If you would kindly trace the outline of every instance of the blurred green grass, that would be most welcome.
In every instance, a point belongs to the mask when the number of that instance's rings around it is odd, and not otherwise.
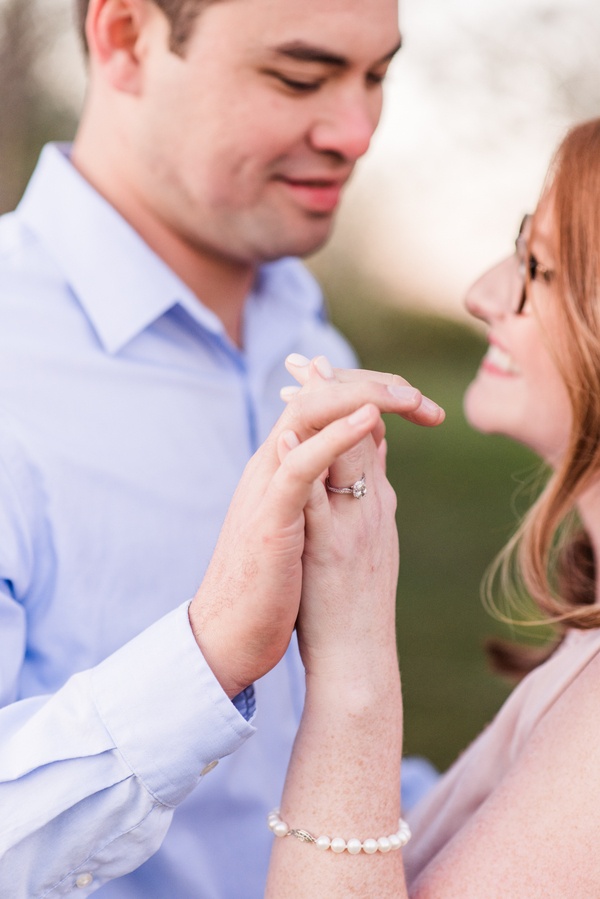
[[[421,429],[399,420],[388,419],[388,474],[398,494],[398,522],[401,546],[401,570],[398,593],[398,639],[405,703],[405,752],[424,755],[444,770],[493,716],[510,688],[488,670],[483,647],[484,638],[492,635],[513,636],[483,609],[479,588],[485,570],[511,533],[516,523],[515,498],[520,486],[537,470],[536,460],[527,450],[503,438],[480,435],[469,428],[462,413],[462,394],[477,369],[486,345],[481,335],[456,321],[399,309],[378,300],[378,287],[327,269],[317,271],[329,302],[331,318],[353,343],[364,367],[400,373],[446,408],[447,419],[439,429]]]

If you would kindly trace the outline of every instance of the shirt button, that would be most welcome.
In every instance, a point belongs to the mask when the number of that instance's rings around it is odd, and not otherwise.
[[[210,763],[203,768],[201,772],[201,776],[203,776],[209,773],[216,768],[219,763],[218,760],[215,760]]]
[[[75,882],[76,887],[80,889],[84,888],[90,885],[93,881],[93,877],[91,873],[87,872],[82,874],[78,876]]]

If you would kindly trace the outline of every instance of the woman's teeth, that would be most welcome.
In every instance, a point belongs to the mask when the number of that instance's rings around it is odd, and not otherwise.
[[[503,372],[511,374],[519,374],[520,371],[511,356],[503,348],[491,343],[485,356],[485,361],[495,368]]]

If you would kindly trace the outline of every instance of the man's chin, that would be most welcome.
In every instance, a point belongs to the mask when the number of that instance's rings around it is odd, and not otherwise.
[[[330,214],[326,216],[320,216],[318,221],[313,222],[314,227],[307,230],[303,233],[286,235],[282,232],[273,242],[271,247],[267,248],[267,253],[264,257],[264,261],[274,261],[279,258],[290,256],[304,258],[313,254],[323,248],[332,234],[334,216]]]

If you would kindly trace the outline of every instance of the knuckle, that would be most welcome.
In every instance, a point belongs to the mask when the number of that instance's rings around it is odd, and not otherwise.
[[[353,465],[356,463],[362,463],[364,456],[364,448],[362,442],[350,448],[342,455],[338,461],[341,461],[349,465]]]
[[[303,424],[307,417],[307,396],[301,392],[292,397],[283,413],[283,417],[287,425],[293,428],[295,424]]]
[[[395,489],[385,475],[383,472],[381,478],[378,477],[375,485],[381,506],[385,513],[389,510],[393,513],[395,513],[397,506],[397,495]]]
[[[397,374],[391,374],[391,386],[410,386],[408,380]]]

